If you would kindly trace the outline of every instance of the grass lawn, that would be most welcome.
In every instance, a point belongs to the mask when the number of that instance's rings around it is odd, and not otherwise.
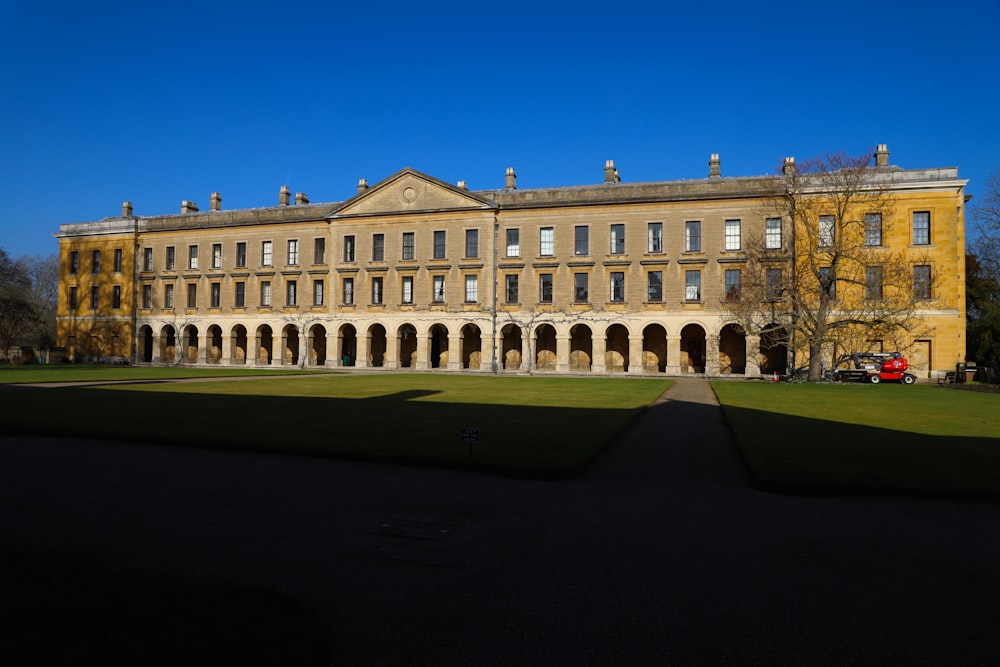
[[[243,380],[178,383],[158,383],[59,388],[12,388],[3,392],[3,427],[6,432],[72,435],[246,450],[481,467],[520,475],[563,476],[579,473],[611,438],[670,386],[668,381],[613,378],[498,377],[437,374],[380,374],[304,375]],[[462,428],[478,427],[482,441],[470,450],[461,440]]]
[[[212,368],[189,366],[170,366],[164,367],[142,366],[109,366],[77,364],[40,365],[26,364],[24,365],[0,365],[0,384],[74,382],[98,382],[132,380],[158,380],[221,377],[230,377],[309,373],[318,371],[304,371],[297,369],[271,369],[226,367]]]
[[[809,384],[714,382],[713,386],[755,479],[764,487],[821,492],[838,490],[911,491],[965,495],[1000,495],[1000,395],[949,389],[928,385]]]

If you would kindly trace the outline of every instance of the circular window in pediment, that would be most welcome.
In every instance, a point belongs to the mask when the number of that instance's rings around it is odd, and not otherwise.
[[[402,198],[404,202],[409,203],[413,203],[417,198],[417,193],[416,189],[410,186],[408,186],[403,188],[402,193]]]

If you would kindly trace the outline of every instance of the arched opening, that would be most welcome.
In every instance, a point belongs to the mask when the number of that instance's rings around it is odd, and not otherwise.
[[[728,324],[721,329],[719,339],[719,362],[720,372],[724,374],[744,374],[746,370],[746,337],[743,328],[737,324]]]
[[[185,351],[185,363],[197,363],[198,359],[198,330],[196,326],[192,325],[188,325],[185,329],[183,335]]]
[[[570,354],[569,358],[570,370],[585,371],[592,371],[593,342],[591,329],[587,325],[581,324],[574,325],[570,332]]]
[[[357,353],[357,332],[354,326],[349,324],[345,324],[340,329],[338,334],[339,356],[342,367],[350,367],[356,365]]]
[[[216,325],[211,325],[208,329],[208,348],[206,352],[206,362],[210,364],[220,364],[222,356],[222,330],[220,326]]]
[[[282,328],[281,336],[282,340],[282,365],[298,365],[300,358],[300,344],[298,327],[293,324],[289,324]]]
[[[767,327],[761,332],[759,349],[761,372],[765,374],[777,373],[782,374],[787,373],[788,348],[786,342],[788,338],[787,330],[779,325],[773,324]]]
[[[546,324],[542,324],[537,327],[535,331],[535,367],[539,370],[556,370],[556,357],[557,345],[556,332],[553,326]]]
[[[369,347],[369,366],[374,367],[383,367],[385,362],[386,344],[386,329],[380,324],[374,324],[368,329]]]
[[[629,336],[628,331],[623,325],[615,324],[608,328],[606,334],[606,341],[605,364],[608,372],[627,372],[629,367]]]
[[[153,356],[153,332],[151,327],[147,325],[143,325],[139,330],[138,343],[138,359],[146,364],[152,362]]]
[[[667,361],[667,334],[665,328],[658,324],[651,324],[643,329],[643,368],[645,372],[654,373],[665,373]]]
[[[327,350],[327,344],[326,339],[327,333],[325,327],[319,324],[315,324],[309,330],[308,336],[309,348],[309,364],[316,366],[322,366],[326,364]]]
[[[269,325],[264,324],[258,327],[256,335],[257,341],[257,365],[271,365],[273,358],[273,331]]]
[[[177,333],[173,326],[167,324],[161,331],[161,347],[160,356],[161,362],[169,363],[173,363],[177,361]]]
[[[397,335],[398,339],[399,353],[399,364],[401,368],[411,368],[415,367],[417,359],[417,333],[415,328],[412,324],[406,323],[399,327]]]
[[[681,360],[683,372],[705,373],[706,339],[705,330],[698,324],[688,324],[681,331]]]
[[[466,369],[479,369],[481,362],[481,332],[479,327],[474,324],[468,324],[462,328],[462,367]]]
[[[440,324],[436,324],[431,327],[429,334],[430,336],[430,364],[431,368],[447,367],[449,355],[448,331],[446,327]]]
[[[231,359],[230,363],[243,365],[246,364],[247,356],[248,337],[246,327],[242,325],[237,325],[232,329],[231,336]]]
[[[509,324],[503,327],[501,331],[501,365],[504,370],[516,370],[520,369],[522,361],[522,335],[521,330],[517,325]]]

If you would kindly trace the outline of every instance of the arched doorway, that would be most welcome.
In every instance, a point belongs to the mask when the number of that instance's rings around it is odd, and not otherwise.
[[[606,334],[606,343],[605,364],[608,372],[627,372],[629,367],[629,336],[628,331],[623,325],[615,324],[608,328]]]
[[[557,347],[556,332],[554,327],[548,324],[540,324],[535,331],[535,368],[539,370],[556,370]]]
[[[297,326],[293,324],[289,324],[282,328],[281,336],[282,340],[282,365],[298,365],[300,358],[300,340],[299,331]]]
[[[212,325],[207,329],[208,339],[208,348],[206,352],[206,362],[210,364],[217,364],[221,363],[222,353],[222,330],[220,326],[216,325]]]
[[[237,325],[232,329],[231,336],[231,359],[230,363],[243,365],[246,364],[248,339],[247,330],[245,326],[241,325]]]
[[[658,324],[650,324],[643,331],[643,368],[645,372],[654,373],[665,373],[667,361],[667,334],[665,328]]]
[[[256,360],[258,365],[271,365],[273,358],[273,331],[269,325],[264,324],[259,326],[256,333],[257,343],[257,358]]]
[[[138,344],[139,348],[138,353],[138,357],[142,362],[147,363],[152,362],[153,354],[153,333],[152,328],[148,325],[144,325],[139,329]]]
[[[342,367],[350,367],[356,365],[357,353],[357,332],[354,326],[349,324],[345,324],[340,329],[338,334],[339,356]]]
[[[466,369],[479,369],[481,362],[481,332],[479,327],[474,324],[467,324],[461,329],[462,337],[462,367]]]
[[[415,328],[412,324],[406,323],[399,327],[397,335],[398,339],[399,353],[399,364],[401,368],[412,368],[416,366],[417,356],[417,333]]]
[[[436,324],[431,327],[429,334],[430,336],[430,367],[434,368],[447,367],[449,356],[448,331],[446,327],[440,324]]]
[[[788,355],[787,341],[788,337],[787,330],[779,325],[773,324],[767,327],[761,332],[759,353],[761,364],[761,373],[766,374],[776,373],[783,374],[787,373]]]
[[[585,371],[592,371],[592,362],[593,346],[591,329],[587,325],[581,324],[574,325],[570,332],[570,370]]]
[[[681,331],[681,360],[683,372],[705,373],[706,337],[705,330],[698,324],[688,324]]]
[[[177,333],[173,326],[167,324],[161,331],[161,345],[160,356],[161,362],[170,363],[174,363],[178,360],[177,353]]]
[[[386,329],[380,324],[374,324],[368,329],[369,349],[369,367],[383,367],[385,362],[386,344]]]
[[[516,370],[520,369],[522,362],[522,335],[521,330],[517,325],[511,324],[507,324],[501,330],[501,365],[504,370]]]
[[[720,372],[724,374],[746,374],[746,337],[743,328],[737,324],[728,324],[721,329],[719,339],[719,362]]]
[[[189,325],[185,328],[183,337],[185,350],[185,362],[190,363],[197,363],[198,357],[198,328],[193,325]]]
[[[327,347],[326,337],[327,333],[325,327],[319,324],[314,324],[309,330],[308,336],[309,352],[308,360],[311,365],[318,366],[322,366],[326,365]]]

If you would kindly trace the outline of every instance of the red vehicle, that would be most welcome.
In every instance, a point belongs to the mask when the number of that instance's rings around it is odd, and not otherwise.
[[[833,372],[834,379],[840,381],[868,382],[874,384],[886,381],[907,384],[915,384],[916,376],[908,372],[908,360],[898,352],[892,353],[855,353],[842,356],[838,361]]]

